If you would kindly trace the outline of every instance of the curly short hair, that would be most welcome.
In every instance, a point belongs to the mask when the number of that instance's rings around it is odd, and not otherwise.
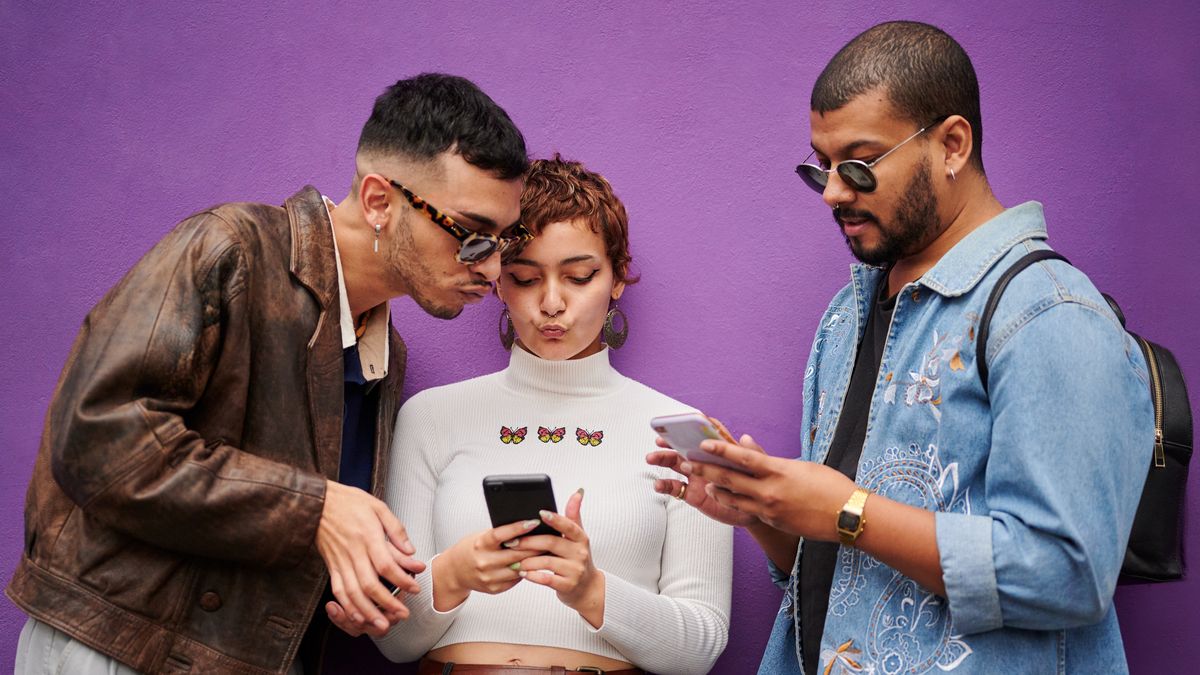
[[[592,231],[601,235],[617,281],[627,284],[635,283],[638,279],[630,274],[631,257],[629,249],[627,212],[622,202],[614,193],[610,184],[602,175],[588,170],[580,162],[564,160],[556,153],[554,158],[534,160],[526,174],[521,200],[521,216],[523,224],[536,236],[546,225],[557,222],[576,221],[586,224]]]

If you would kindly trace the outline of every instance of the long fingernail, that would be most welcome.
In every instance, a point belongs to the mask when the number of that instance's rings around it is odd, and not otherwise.
[[[516,547],[519,543],[520,539],[511,539],[513,540],[506,541],[502,543],[502,546],[506,548],[512,548]]]
[[[523,521],[522,525],[523,529],[528,530],[533,528],[537,526],[541,521],[534,519]],[[545,513],[544,511],[539,513]]]
[[[549,521],[553,519],[557,515],[552,512],[545,510],[539,510],[539,514],[543,521]],[[536,520],[532,522],[537,522]]]
[[[508,566],[511,570],[515,571],[519,571],[521,567],[521,563],[519,561],[513,563]]]

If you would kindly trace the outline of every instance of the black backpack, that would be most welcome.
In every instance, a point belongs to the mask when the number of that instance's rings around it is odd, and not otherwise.
[[[1154,406],[1156,436],[1146,482],[1135,516],[1121,572],[1120,583],[1160,582],[1182,579],[1185,569],[1183,550],[1185,489],[1193,444],[1192,414],[1185,383],[1176,359],[1167,349],[1130,332],[1142,349],[1149,368],[1151,392]],[[1038,250],[1027,254],[1012,265],[1000,278],[989,296],[977,333],[976,358],[980,377],[986,392],[988,380],[988,368],[984,357],[991,318],[1004,290],[1013,277],[1028,266],[1041,260],[1056,259],[1069,263],[1065,257],[1051,250]],[[1103,294],[1124,328],[1126,319],[1114,299]]]

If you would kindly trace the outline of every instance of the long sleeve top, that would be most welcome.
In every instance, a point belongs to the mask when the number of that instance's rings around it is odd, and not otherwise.
[[[706,673],[726,646],[728,632],[732,559],[732,528],[711,521],[686,504],[652,491],[653,479],[668,473],[643,461],[654,445],[652,416],[689,411],[688,407],[620,374],[610,365],[607,350],[577,361],[547,361],[515,348],[508,368],[498,373],[422,392],[406,402],[398,417],[386,500],[407,529],[419,557],[428,559],[470,534],[491,527],[480,482],[491,474],[544,473],[551,477],[559,509],[578,488],[586,488],[580,517],[590,540],[594,565],[605,573],[605,614],[598,630],[559,600],[552,589],[525,581],[496,596],[475,592],[450,612],[438,612],[432,605],[432,573],[418,576],[421,593],[406,600],[413,615],[376,642],[388,659],[410,661],[435,648],[463,642],[494,642],[567,648],[627,661],[647,670],[665,673]]]

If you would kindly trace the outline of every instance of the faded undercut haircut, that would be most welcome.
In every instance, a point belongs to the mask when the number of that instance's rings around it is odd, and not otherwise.
[[[814,84],[810,107],[815,112],[822,113],[838,110],[855,98],[876,88],[883,87],[894,111],[919,127],[924,127],[941,115],[962,115],[972,128],[973,144],[970,162],[983,173],[982,149],[983,137],[978,80],[971,61],[961,46],[945,32],[929,24],[907,21],[881,23],[858,35],[836,53]]]
[[[529,163],[524,138],[505,111],[473,83],[465,78],[437,73],[425,73],[395,83],[376,99],[371,115],[363,127],[358,144],[358,154],[394,156],[426,162],[451,148],[470,164],[506,180],[518,178],[528,169]]]
[[[636,283],[638,278],[630,275],[631,254],[629,249],[628,218],[624,205],[615,194],[609,182],[601,175],[587,169],[580,162],[564,160],[557,153],[553,159],[535,159],[526,175],[521,200],[521,216],[523,224],[536,236],[550,223],[573,221],[582,224],[601,236],[614,273],[615,280],[629,284]],[[518,256],[522,245],[510,257]]]

